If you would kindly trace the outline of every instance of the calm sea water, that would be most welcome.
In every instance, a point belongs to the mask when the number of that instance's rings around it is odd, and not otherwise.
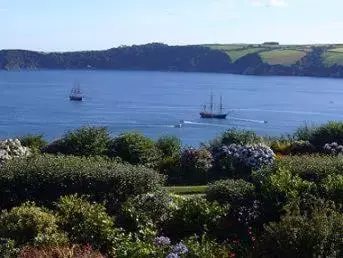
[[[250,129],[264,135],[278,135],[291,132],[305,123],[321,123],[331,120],[343,120],[343,80],[293,77],[264,77],[218,74],[193,73],[140,72],[106,71],[54,71],[10,72],[0,71],[0,138],[15,137],[30,133],[41,133],[50,140],[60,137],[67,131],[85,125],[107,126],[112,134],[116,135],[126,131],[138,131],[154,139],[162,135],[175,135],[180,137],[185,145],[197,145],[201,142],[206,142],[231,127]],[[215,101],[219,102],[219,96],[223,96],[224,107],[231,113],[226,120],[203,120],[198,116],[204,102],[208,102],[211,90],[214,94]],[[68,95],[75,81],[79,81],[87,99],[83,103],[69,101]],[[185,120],[185,124],[181,129],[173,126],[180,120]]]

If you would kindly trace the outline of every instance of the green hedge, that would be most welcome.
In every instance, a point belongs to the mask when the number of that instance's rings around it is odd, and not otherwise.
[[[164,177],[153,170],[140,166],[110,162],[101,159],[69,156],[61,156],[39,155],[28,159],[16,160],[12,160],[6,163],[0,170],[0,202],[1,208],[9,208],[20,204],[28,200],[49,206],[61,196],[77,193],[80,194],[90,195],[91,199],[97,201],[107,201],[107,206],[113,208],[131,196],[159,189],[162,185],[164,181]]]

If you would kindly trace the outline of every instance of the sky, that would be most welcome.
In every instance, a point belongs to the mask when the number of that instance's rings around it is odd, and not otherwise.
[[[170,0],[0,0],[0,49],[27,49],[41,51],[65,51],[106,49],[123,45],[143,44],[157,42],[173,45],[223,43],[261,43],[267,41],[276,41],[284,44],[343,43],[343,0]]]

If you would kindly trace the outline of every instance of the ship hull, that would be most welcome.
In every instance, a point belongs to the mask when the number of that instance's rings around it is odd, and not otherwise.
[[[82,101],[83,99],[83,97],[81,96],[70,96],[70,100],[73,101]]]
[[[218,114],[203,112],[200,113],[201,118],[212,119],[226,119],[227,115],[228,114]]]

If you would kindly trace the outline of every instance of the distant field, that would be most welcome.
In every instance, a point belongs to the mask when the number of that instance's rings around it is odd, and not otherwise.
[[[343,47],[338,47],[340,48],[335,48],[327,50],[330,52],[336,52],[343,53]]]
[[[277,50],[265,51],[260,53],[260,55],[263,61],[271,65],[275,65],[277,64],[284,65],[288,66],[294,64],[307,54],[303,51],[288,49],[275,49]]]
[[[340,54],[338,51],[332,52],[333,51],[328,51],[323,54],[323,63],[328,67],[330,67],[335,64],[339,65],[343,65],[343,50]]]
[[[234,62],[240,58],[248,54],[254,53],[265,50],[265,48],[258,48],[252,47],[254,48],[248,48],[240,50],[237,50],[225,51],[230,57],[232,61],[233,62]]]

